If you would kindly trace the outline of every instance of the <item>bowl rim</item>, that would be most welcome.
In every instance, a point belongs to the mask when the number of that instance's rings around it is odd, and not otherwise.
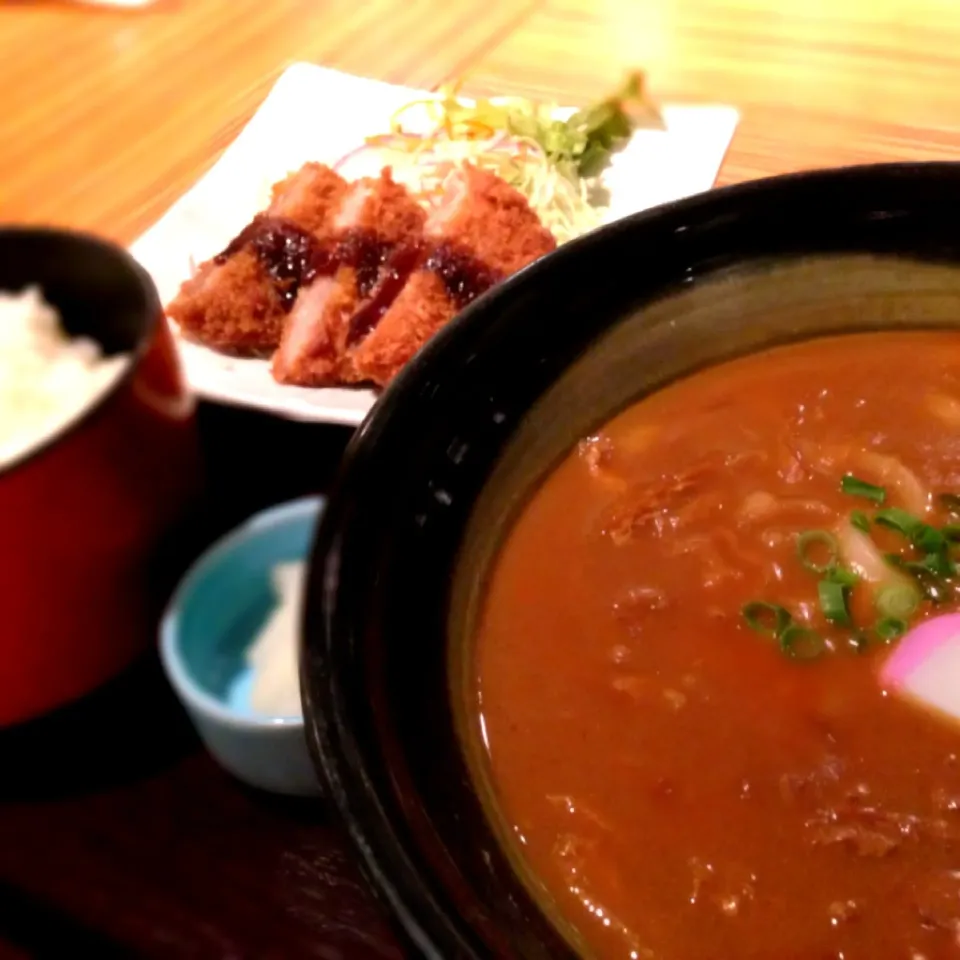
[[[188,706],[220,724],[237,730],[292,729],[304,727],[304,716],[253,717],[235,710],[202,687],[194,678],[180,650],[181,611],[207,573],[231,554],[242,551],[259,532],[290,523],[311,521],[316,529],[325,510],[327,499],[321,495],[310,495],[271,506],[252,515],[212,543],[189,567],[179,582],[161,618],[159,652],[164,671],[178,695]],[[308,561],[309,553],[303,559]]]
[[[151,347],[161,322],[166,322],[164,312],[157,289],[151,276],[128,251],[113,242],[88,232],[50,227],[8,226],[0,225],[0,239],[30,238],[38,242],[71,242],[85,246],[99,255],[112,260],[135,280],[144,296],[145,325],[135,347],[127,353],[124,368],[101,393],[66,419],[53,431],[45,435],[38,443],[30,445],[12,459],[0,465],[0,480],[22,468],[26,468],[82,428],[101,413],[106,405],[135,377],[141,361]],[[32,287],[41,288],[39,281],[27,280],[16,290],[4,288],[2,292],[15,294],[22,293]]]
[[[367,876],[422,955],[433,960],[448,960],[452,930],[472,929],[471,921],[437,910],[432,891],[447,888],[432,867],[417,862],[417,845],[398,831],[398,820],[389,813],[386,793],[369,773],[381,761],[363,752],[350,734],[349,717],[359,706],[349,693],[342,646],[346,638],[333,635],[339,596],[345,589],[337,577],[344,546],[360,522],[361,510],[347,509],[348,503],[358,503],[351,491],[363,479],[386,466],[378,452],[384,438],[410,419],[409,410],[435,391],[435,384],[455,375],[449,361],[469,362],[464,353],[476,342],[487,321],[506,303],[557,275],[575,258],[615,245],[619,238],[669,230],[679,233],[688,229],[686,225],[736,217],[736,204],[748,202],[752,219],[759,204],[775,205],[782,191],[795,200],[807,191],[858,186],[865,194],[889,193],[897,182],[916,192],[925,178],[947,180],[953,201],[960,199],[960,162],[941,161],[868,164],[795,172],[725,186],[646,210],[603,226],[567,244],[508,278],[468,306],[412,359],[387,388],[349,442],[330,493],[328,507],[315,539],[308,581],[300,655],[307,739],[321,782]],[[746,265],[762,262],[761,255],[735,250],[728,261],[704,270],[706,276],[731,263]],[[852,252],[852,246],[810,248],[811,254],[836,255]],[[669,284],[656,278],[654,297],[669,294]],[[767,255],[776,259],[791,255],[777,250]],[[473,952],[464,955],[475,959],[488,954]],[[799,244],[793,256],[804,253]]]

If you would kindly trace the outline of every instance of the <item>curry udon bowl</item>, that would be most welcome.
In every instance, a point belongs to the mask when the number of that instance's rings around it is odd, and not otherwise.
[[[505,816],[485,748],[477,701],[476,644],[478,615],[500,547],[531,495],[578,443],[634,402],[707,368],[780,345],[840,334],[852,370],[857,364],[856,332],[929,330],[949,333],[960,326],[960,166],[932,164],[868,167],[795,175],[719,190],[627,219],[562,248],[477,302],[427,348],[390,388],[353,440],[314,549],[302,652],[302,682],[314,757],[370,880],[417,949],[427,957],[689,956],[681,950],[605,952],[554,894],[524,853],[522,832]],[[551,658],[543,657],[541,685],[551,688]],[[654,860],[648,867],[654,886],[666,866]],[[694,583],[687,599],[696,603],[702,587]],[[895,383],[899,366],[891,361],[887,377]],[[595,903],[593,920],[611,921]]]

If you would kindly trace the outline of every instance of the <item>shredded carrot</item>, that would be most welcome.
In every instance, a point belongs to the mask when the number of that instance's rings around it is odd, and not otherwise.
[[[371,146],[393,149],[405,152],[414,152],[420,148],[424,139],[414,134],[401,134],[393,133],[370,136],[366,138],[366,143]]]
[[[495,133],[494,129],[487,124],[474,119],[467,119],[460,122],[465,131],[468,139],[488,140],[492,138]]]
[[[384,161],[414,184],[429,205],[443,197],[445,183],[449,174],[463,163],[470,163],[493,172],[519,189],[528,199],[546,226],[562,242],[597,226],[602,214],[590,205],[586,184],[564,176],[538,140],[498,125],[496,107],[492,115],[474,115],[472,103],[458,99],[462,82],[442,86],[436,97],[412,101],[394,112],[390,120],[389,133],[366,138],[366,144],[383,152]],[[409,110],[421,109],[414,124]]]

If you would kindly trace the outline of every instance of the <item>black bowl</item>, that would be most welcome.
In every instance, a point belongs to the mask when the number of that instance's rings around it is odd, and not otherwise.
[[[905,326],[943,327],[960,325],[960,165],[926,164],[865,167],[781,177],[720,190],[629,218],[560,249],[481,299],[432,342],[390,388],[354,438],[313,550],[302,657],[307,724],[316,763],[372,883],[396,915],[413,946],[427,957],[571,957],[577,954],[577,933],[563,925],[529,875],[493,805],[479,735],[468,709],[470,620],[499,537],[532,486],[578,438],[638,397],[703,366],[767,346],[822,334]]]

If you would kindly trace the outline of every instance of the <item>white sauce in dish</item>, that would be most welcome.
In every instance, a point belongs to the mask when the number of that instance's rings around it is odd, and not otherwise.
[[[125,355],[104,357],[98,344],[89,338],[70,338],[63,330],[58,312],[44,300],[40,290],[32,286],[19,293],[0,292],[0,468],[12,463],[57,433],[105,394],[128,367],[129,357]]]
[[[249,700],[250,707],[259,714],[275,717],[302,717],[300,696],[297,639],[303,600],[306,566],[302,561],[277,565],[272,571],[272,583],[278,601],[247,653],[247,660],[253,671],[253,679]]]

